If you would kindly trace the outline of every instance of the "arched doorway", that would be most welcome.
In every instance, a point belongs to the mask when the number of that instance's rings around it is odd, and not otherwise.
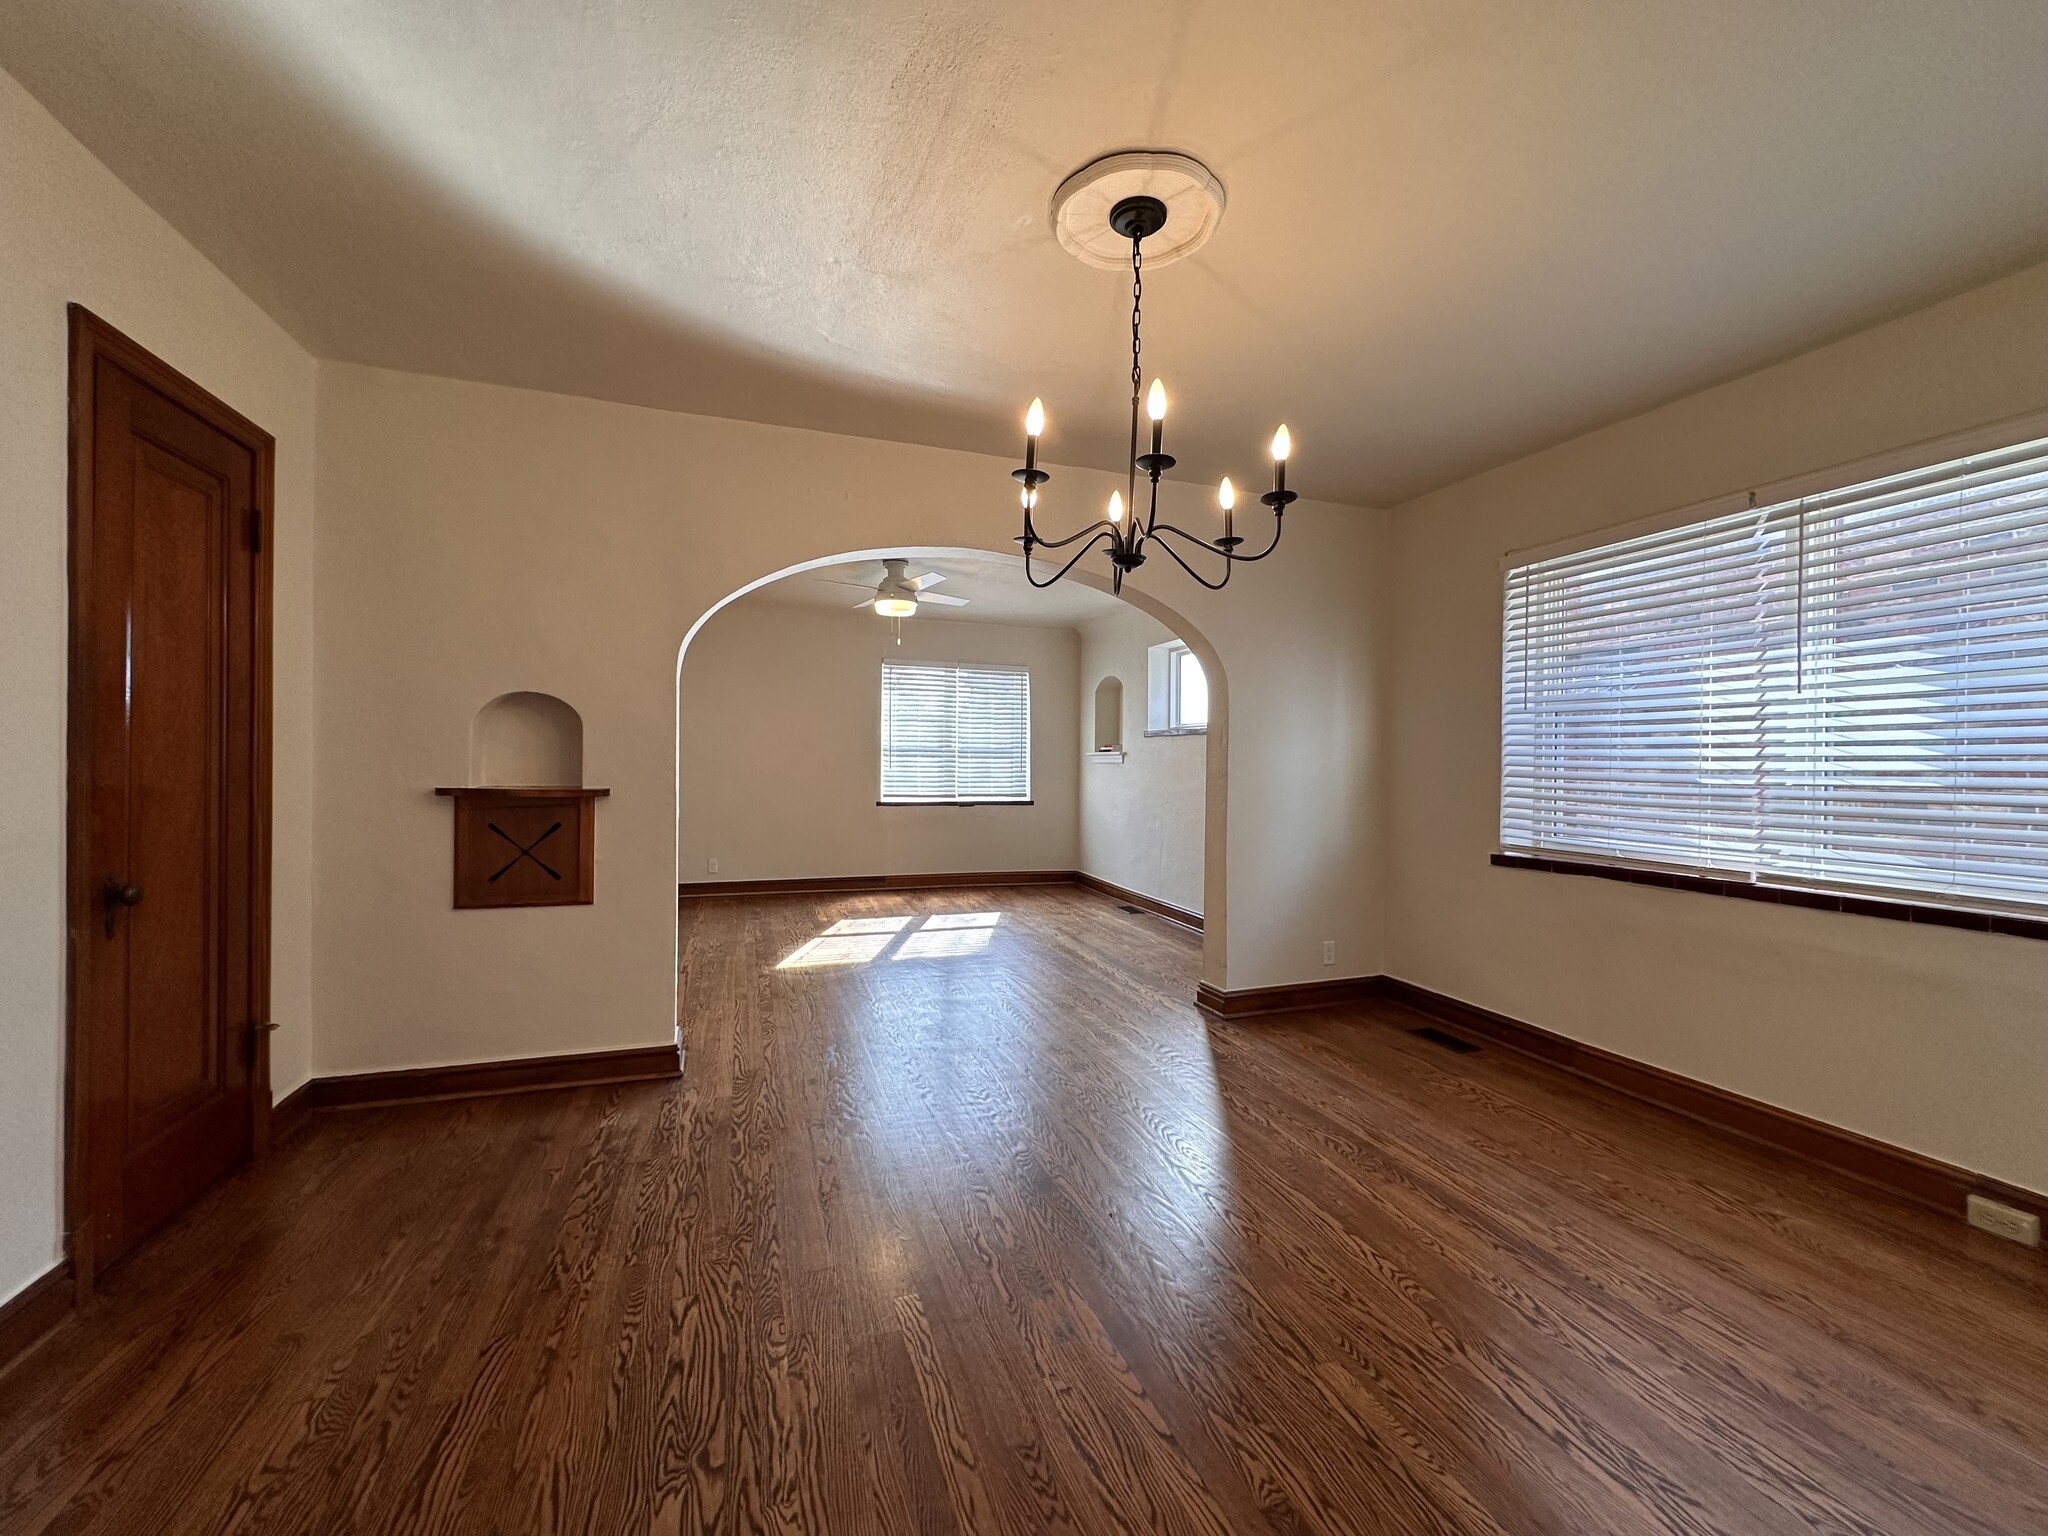
[[[1227,929],[1227,766],[1229,735],[1229,682],[1214,644],[1187,617],[1142,591],[1126,587],[1121,601],[1162,626],[1197,661],[1208,695],[1200,811],[1201,853],[1202,972],[1205,979],[1221,972]],[[692,647],[709,623],[733,604],[779,582],[829,568],[905,557],[914,562],[997,561],[1021,568],[1021,557],[961,546],[916,546],[841,550],[770,570],[727,593],[694,618],[678,647],[674,674],[676,793],[674,831],[678,840],[676,871],[678,883],[687,883],[680,845],[683,832],[684,765],[692,723],[684,713],[684,672]],[[1107,579],[1076,571],[1067,580],[1104,594],[1110,592]],[[1134,709],[1142,717],[1146,682],[1141,675],[1131,682]],[[688,879],[704,879],[693,865]]]

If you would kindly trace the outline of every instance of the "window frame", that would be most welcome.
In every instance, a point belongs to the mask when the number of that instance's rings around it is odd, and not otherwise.
[[[886,658],[880,662],[877,701],[877,795],[875,803],[878,808],[951,808],[1031,806],[1035,804],[1033,777],[1035,742],[1035,693],[1030,666],[1021,664],[962,662],[927,660],[897,660]],[[939,797],[889,796],[886,791],[887,767],[890,753],[888,672],[891,668],[958,673],[1000,673],[1022,677],[1024,685],[1024,733],[1022,761],[1025,790],[1022,797],[959,796]],[[957,734],[954,755],[958,757]]]
[[[1969,458],[2017,450],[2048,439],[2048,412],[2036,412],[1809,473],[1501,556],[1503,627],[1496,678],[1502,689],[1498,718],[1501,729],[1495,851],[1490,862],[1505,868],[1597,877],[1639,884],[2035,938],[2048,938],[2048,868],[2027,894],[2009,896],[1815,873],[1682,862],[1506,839],[1509,768],[1508,623],[1515,573],[1547,561],[1595,553],[1746,512],[1765,513],[1794,502],[1815,501],[1895,476],[1952,468],[1958,476]],[[1799,581],[1800,601],[1805,604],[1808,576],[1802,563]]]
[[[1182,684],[1181,664],[1184,657],[1199,669],[1202,663],[1185,641],[1176,638],[1148,647],[1148,691],[1146,737],[1205,735],[1209,728],[1207,722],[1192,724],[1183,722],[1181,700]]]

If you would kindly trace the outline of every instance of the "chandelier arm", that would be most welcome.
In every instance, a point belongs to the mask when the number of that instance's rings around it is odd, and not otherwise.
[[[1232,553],[1231,558],[1240,563],[1249,563],[1262,560],[1272,554],[1280,542],[1284,526],[1284,508],[1275,508],[1275,518],[1273,536],[1266,548],[1255,554],[1248,555]]]
[[[1035,529],[1031,530],[1029,535],[1032,545],[1046,549],[1057,549],[1067,547],[1093,534],[1105,531],[1114,531],[1114,525],[1101,518],[1065,539],[1054,540],[1046,539],[1036,533]]]
[[[1213,553],[1226,553],[1170,525],[1162,525],[1155,533],[1155,541],[1190,577],[1209,590],[1220,590],[1228,583],[1233,567],[1226,563],[1222,577],[1214,581],[1207,579],[1183,558],[1170,540],[1156,535],[1170,532],[1188,539]]]
[[[1235,563],[1249,563],[1265,558],[1273,552],[1280,540],[1281,525],[1277,515],[1274,535],[1267,547],[1256,554],[1239,554],[1232,548],[1226,548],[1214,541],[1208,540],[1171,524],[1160,524],[1155,533],[1171,533],[1194,544],[1203,549],[1221,556]]]
[[[1114,546],[1115,538],[1114,530],[1107,523],[1100,523],[1082,533],[1093,533],[1094,537],[1071,557],[1055,574],[1043,581],[1038,580],[1032,573],[1029,546],[1025,552],[1025,573],[1030,584],[1041,589],[1051,586],[1061,579],[1092,551],[1098,542],[1104,538],[1109,538]],[[1062,543],[1072,543],[1071,539]]]

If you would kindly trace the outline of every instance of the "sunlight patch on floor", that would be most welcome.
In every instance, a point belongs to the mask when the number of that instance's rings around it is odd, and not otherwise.
[[[926,928],[909,936],[891,958],[895,961],[950,958],[977,952],[986,948],[993,936],[993,928],[942,930],[935,931]]]
[[[825,935],[870,934],[896,934],[915,919],[910,916],[893,917],[853,918],[839,920],[825,930]]]
[[[956,958],[986,950],[1003,915],[997,912],[933,914],[907,934],[903,931],[917,920],[912,916],[840,919],[793,951],[778,963],[777,970],[788,970],[865,965],[876,960],[896,944],[892,960],[930,960]]]
[[[810,939],[778,964],[778,969],[795,969],[864,964],[878,957],[893,939],[892,933],[826,935]]]

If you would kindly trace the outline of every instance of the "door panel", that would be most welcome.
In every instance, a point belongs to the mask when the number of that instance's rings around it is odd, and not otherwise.
[[[119,1256],[253,1151],[257,1093],[268,1094],[251,1045],[266,1007],[260,903],[268,898],[258,794],[267,794],[261,655],[267,567],[255,550],[250,521],[267,468],[267,446],[206,419],[200,394],[141,353],[133,365],[94,354],[74,537],[76,710],[74,780],[89,784],[89,810],[74,834],[74,1049],[83,1120],[73,1212],[91,1217],[85,1271]]]
[[[144,1143],[224,1087],[227,1075],[221,1052],[219,852],[221,781],[220,549],[226,518],[226,490],[221,481],[137,438],[134,459],[133,577],[128,608],[132,629],[128,674],[128,856],[108,863],[144,889],[144,900],[125,917],[130,1003],[127,1022],[129,1141]]]

